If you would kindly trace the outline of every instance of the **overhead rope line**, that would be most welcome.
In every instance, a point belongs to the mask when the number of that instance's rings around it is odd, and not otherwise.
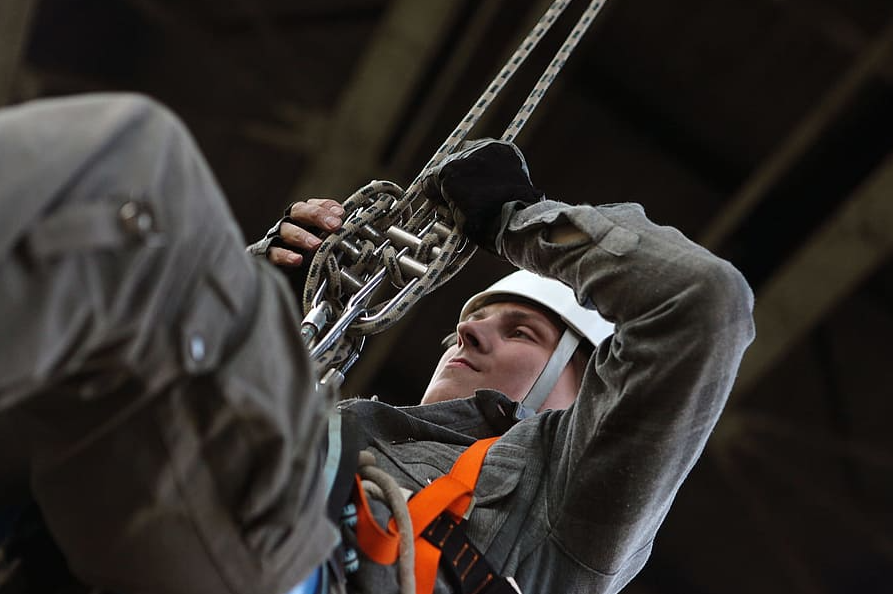
[[[339,381],[357,358],[366,335],[378,333],[391,327],[422,297],[448,281],[467,263],[476,250],[462,235],[445,204],[430,200],[420,192],[422,181],[460,145],[487,109],[572,0],[555,0],[471,108],[405,191],[394,182],[374,180],[344,200],[345,220],[343,226],[326,237],[313,257],[301,298],[306,315],[300,331],[320,372],[330,368]],[[585,10],[501,137],[504,141],[514,141],[606,1],[593,0]],[[387,277],[396,289],[396,294],[377,303],[371,301]]]

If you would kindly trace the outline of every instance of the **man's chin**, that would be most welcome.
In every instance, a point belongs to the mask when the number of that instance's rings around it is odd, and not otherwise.
[[[421,404],[434,404],[434,403],[466,398],[474,394],[474,389],[451,382],[438,382],[427,389],[421,400]]]

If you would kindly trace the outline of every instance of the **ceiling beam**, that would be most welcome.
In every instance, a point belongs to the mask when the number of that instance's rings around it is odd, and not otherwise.
[[[243,53],[235,50],[217,38],[211,26],[200,17],[201,13],[187,3],[169,3],[158,0],[124,0],[149,23],[154,23],[163,29],[164,35],[168,35],[180,42],[188,45],[189,51],[187,57],[189,68],[204,76],[211,75],[215,80],[226,81],[231,93],[255,101],[272,112],[275,108],[278,89],[270,88],[277,82],[255,64],[250,63]]]
[[[805,25],[815,31],[824,41],[845,54],[856,56],[862,54],[873,41],[869,32],[862,26],[849,17],[841,10],[827,3],[810,0],[768,0],[777,8],[786,12],[793,25],[798,27]],[[878,73],[883,79],[889,82],[893,81],[893,58],[881,65]]]
[[[383,149],[415,91],[431,60],[445,39],[464,3],[453,0],[394,0],[366,48],[364,55],[351,80],[346,87],[334,112],[322,144],[292,195],[293,199],[324,195],[340,197],[349,194],[376,172]]]
[[[426,93],[416,117],[410,122],[407,130],[387,165],[390,170],[400,173],[408,171],[414,166],[422,167],[437,147],[425,147],[424,143],[443,117],[443,113],[453,89],[460,85],[475,58],[485,45],[491,28],[503,9],[506,0],[491,0],[481,4],[464,30],[461,38],[456,41],[450,54],[444,65],[433,82],[432,88]]]
[[[22,60],[29,35],[31,22],[36,2],[32,0],[3,0],[0,4],[0,106],[5,105],[14,100],[14,92],[19,68]]]
[[[757,335],[742,363],[733,395],[733,401],[751,388],[843,299],[849,295],[893,254],[893,165],[892,153],[848,199],[831,220],[821,228],[766,282],[756,300],[755,317]]]
[[[389,170],[398,173],[418,173],[410,170],[414,165],[420,167],[426,163],[436,147],[423,147],[424,141],[437,126],[450,99],[452,89],[461,84],[475,59],[483,53],[494,51],[489,37],[503,11],[507,9],[508,0],[490,0],[481,4],[474,12],[461,37],[455,44],[446,63],[438,75],[430,92],[426,95],[422,108],[418,110],[418,116],[414,118],[387,166]],[[520,28],[520,33],[515,36],[519,40],[536,25],[553,2],[549,0],[535,0],[530,6]],[[491,119],[499,112],[500,103],[506,99],[506,93],[501,93],[496,96],[470,132],[487,130]],[[516,45],[511,41],[502,51],[500,65],[506,63],[516,50]],[[541,106],[524,128],[528,135],[546,109]],[[486,78],[478,91],[483,92],[490,79]],[[564,79],[560,78],[553,86],[558,87]],[[552,97],[557,94],[554,89],[547,97]],[[516,97],[520,109],[522,98]],[[490,76],[497,75],[495,70]],[[469,138],[477,137],[473,133]]]
[[[799,162],[858,95],[867,82],[888,66],[893,56],[893,19],[874,42],[867,48],[814,109],[808,114],[778,148],[749,178],[714,220],[708,225],[706,230],[699,239],[699,243],[712,250],[717,250],[722,244],[741,224],[788,172]]]
[[[869,35],[855,22],[836,7],[824,2],[817,2],[813,0],[787,0],[780,2],[776,0],[769,0],[774,8],[786,12],[791,23],[798,28],[805,27],[814,31],[826,42],[836,48],[848,54],[857,55],[870,43]]]

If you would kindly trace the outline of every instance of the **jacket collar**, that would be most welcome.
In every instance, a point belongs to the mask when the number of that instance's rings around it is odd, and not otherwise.
[[[500,436],[515,424],[513,413],[516,404],[503,394],[495,390],[481,389],[471,397],[430,404],[405,407],[395,407],[381,402],[361,399],[345,401],[339,404],[339,408],[352,412],[370,436],[393,442],[412,440],[429,440],[466,445],[477,439]]]

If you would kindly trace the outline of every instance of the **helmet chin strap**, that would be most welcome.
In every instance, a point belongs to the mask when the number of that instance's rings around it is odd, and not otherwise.
[[[576,350],[581,338],[572,328],[566,328],[550,358],[525,397],[515,408],[514,417],[519,420],[535,415],[542,406],[555,386],[560,376]]]

